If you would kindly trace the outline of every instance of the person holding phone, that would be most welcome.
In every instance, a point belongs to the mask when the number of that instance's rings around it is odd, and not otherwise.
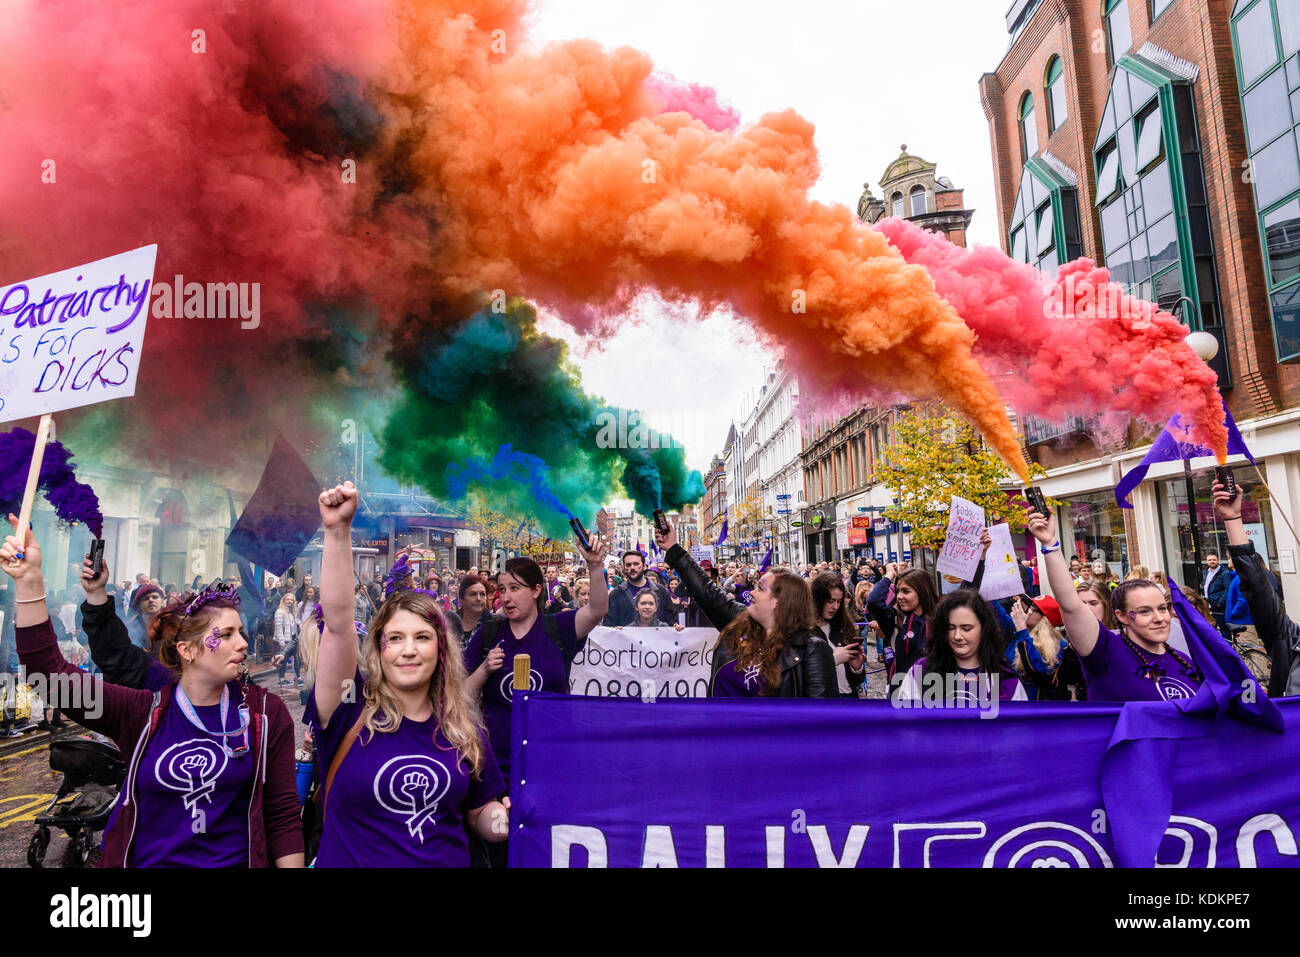
[[[1173,615],[1168,598],[1156,583],[1148,580],[1125,581],[1112,591],[1111,604],[1120,627],[1117,632],[1106,627],[1081,600],[1061,551],[1055,518],[1032,510],[1027,517],[1028,530],[1038,540],[1051,587],[1057,598],[1070,645],[1081,659],[1089,701],[1172,700],[1193,697],[1204,679],[1191,656],[1168,645]]]
[[[938,603],[933,583],[928,573],[918,569],[902,571],[897,563],[888,563],[885,575],[868,596],[868,605],[877,630],[885,640],[884,653],[892,688],[894,674],[906,672],[926,654],[930,620]]]
[[[1212,487],[1214,505],[1219,518],[1223,521],[1229,544],[1229,553],[1238,576],[1239,586],[1260,639],[1269,653],[1271,670],[1267,693],[1270,698],[1300,694],[1300,625],[1287,615],[1266,569],[1261,565],[1253,544],[1247,536],[1241,517],[1241,487],[1234,482],[1230,491],[1217,478]]]
[[[811,584],[813,603],[817,613],[816,625],[831,645],[836,669],[838,693],[841,698],[858,698],[865,679],[863,640],[854,625],[845,597],[845,587],[837,574],[831,572],[818,575]]]

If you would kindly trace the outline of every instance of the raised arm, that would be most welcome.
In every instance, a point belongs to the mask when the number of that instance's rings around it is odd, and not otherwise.
[[[656,542],[665,553],[665,561],[679,575],[684,586],[701,611],[714,627],[721,631],[736,617],[746,609],[743,604],[728,597],[709,577],[678,543],[674,525],[667,534],[654,533]]]
[[[48,705],[63,711],[80,724],[114,738],[120,748],[124,743],[124,731],[135,707],[146,705],[152,696],[150,692],[120,687],[92,676],[68,662],[61,653],[47,611],[39,545],[29,525],[21,550],[24,558],[18,560],[19,542],[15,535],[8,535],[0,549],[0,567],[15,581],[15,635],[20,662],[30,676],[43,676],[52,698],[57,693],[59,700],[46,701]],[[78,676],[81,688],[73,688],[67,681],[53,682],[49,680],[52,675]],[[17,518],[10,514],[10,521],[16,530]]]
[[[1224,524],[1235,569],[1239,578],[1241,590],[1262,643],[1268,651],[1271,662],[1271,673],[1267,692],[1270,697],[1280,697],[1286,694],[1291,665],[1300,636],[1300,626],[1287,616],[1263,568],[1256,563],[1256,552],[1245,531],[1241,518],[1241,494],[1239,488],[1236,496],[1230,496],[1216,480],[1212,485],[1215,510]]]
[[[575,630],[579,643],[586,638],[594,627],[601,623],[608,611],[609,597],[608,586],[603,567],[606,544],[598,534],[590,536],[591,549],[584,549],[579,541],[576,547],[587,563],[589,583],[589,604],[577,610],[575,620]]]
[[[349,482],[320,493],[318,504],[324,529],[320,596],[325,624],[319,645],[314,691],[317,717],[321,728],[326,727],[331,716],[340,703],[346,684],[354,679],[357,666],[357,640],[353,620],[353,578],[351,525],[358,503],[358,492]],[[359,689],[353,689],[351,693],[360,694]]]
[[[1028,515],[1028,529],[1041,545],[1039,551],[1043,554],[1048,578],[1066,627],[1068,641],[1079,655],[1086,656],[1091,653],[1097,642],[1100,623],[1078,596],[1059,542],[1056,519],[1034,511]]]
[[[171,675],[164,666],[150,658],[146,651],[132,643],[126,626],[118,615],[105,587],[110,579],[110,570],[106,562],[102,563],[100,575],[93,575],[88,555],[81,568],[81,584],[86,597],[82,607],[83,627],[87,635],[91,657],[107,681],[132,688],[159,687],[170,681]],[[152,668],[158,669],[162,684],[150,680]]]

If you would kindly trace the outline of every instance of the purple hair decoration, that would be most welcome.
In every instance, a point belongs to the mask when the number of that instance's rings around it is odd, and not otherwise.
[[[215,583],[207,585],[189,602],[184,613],[187,618],[212,602],[223,599],[232,602],[234,608],[239,609],[241,600],[235,587],[226,583]]]
[[[440,597],[437,593],[424,589],[399,584],[403,579],[412,578],[413,572],[408,561],[407,555],[403,554],[395,561],[386,578],[384,592],[384,599],[388,598],[398,591],[410,591],[425,594],[436,599]]]

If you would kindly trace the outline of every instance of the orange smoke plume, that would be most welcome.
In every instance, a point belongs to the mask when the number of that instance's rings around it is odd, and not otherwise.
[[[499,288],[583,315],[583,324],[600,329],[647,286],[673,302],[696,301],[705,310],[729,304],[785,350],[806,402],[896,392],[917,398],[937,396],[968,417],[1022,479],[1028,472],[1002,400],[973,354],[974,335],[919,266],[908,265],[883,237],[857,222],[848,208],[812,202],[806,195],[820,173],[811,124],[793,112],[772,113],[740,131],[717,130],[683,112],[657,113],[664,101],[653,85],[651,59],[632,49],[605,50],[592,41],[573,41],[526,53],[522,20],[527,4],[513,0],[408,0],[395,6],[399,52],[379,82],[386,88],[392,141],[407,144],[419,202],[433,209],[439,232],[434,262],[449,295]]]

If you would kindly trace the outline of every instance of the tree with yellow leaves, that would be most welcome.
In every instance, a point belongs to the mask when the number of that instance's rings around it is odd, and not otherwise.
[[[887,519],[911,524],[912,546],[940,547],[946,535],[947,509],[954,494],[983,507],[988,525],[1008,522],[1013,532],[1024,530],[1027,509],[1019,498],[1012,502],[1000,483],[1008,477],[1007,466],[965,419],[936,402],[903,411],[898,418],[894,437],[875,476],[896,491],[897,505],[883,512]],[[1040,465],[1030,463],[1031,476],[1046,475]],[[1060,504],[1049,498],[1049,504]]]

